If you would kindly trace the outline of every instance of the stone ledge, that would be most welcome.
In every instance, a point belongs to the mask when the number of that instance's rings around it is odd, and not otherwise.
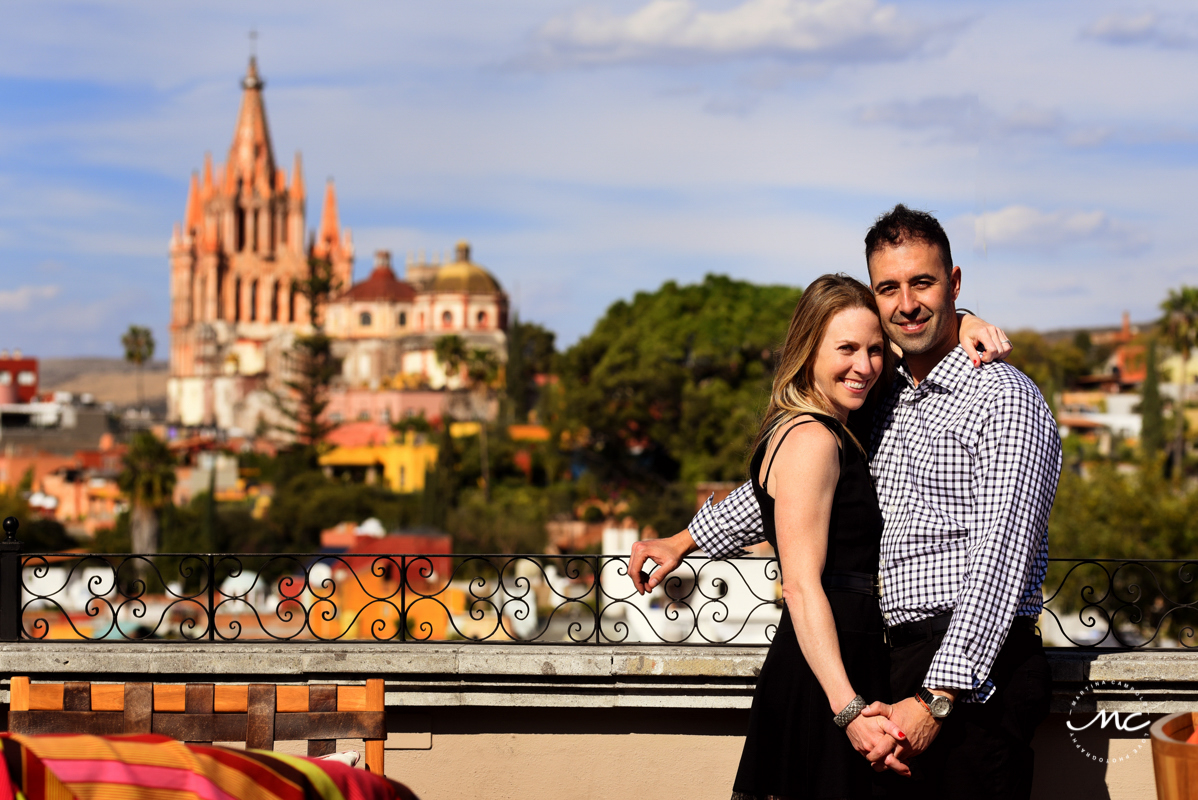
[[[123,680],[151,675],[160,680],[241,682],[267,679],[282,683],[357,681],[370,677],[385,677],[387,707],[499,706],[591,708],[749,708],[756,675],[765,656],[765,648],[692,645],[572,645],[460,643],[409,644],[389,643],[245,643],[159,642],[151,643],[21,643],[0,645],[0,676],[26,674],[41,680],[68,680],[76,678]],[[1056,649],[1048,651],[1055,683],[1053,711],[1067,712],[1079,694],[1096,708],[1126,710],[1178,711],[1198,707],[1198,652],[1159,651],[1117,652]]]

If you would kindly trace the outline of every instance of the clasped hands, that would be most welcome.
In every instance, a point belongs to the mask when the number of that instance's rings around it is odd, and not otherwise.
[[[913,696],[894,704],[874,702],[862,711],[845,729],[855,749],[868,759],[877,771],[889,769],[909,777],[910,770],[906,762],[926,749],[939,733],[940,724]],[[633,544],[629,564],[629,575],[639,594],[651,591],[680,564],[683,558],[697,548],[688,530],[664,539],[640,541]],[[649,560],[658,566],[651,576],[642,571]]]
[[[870,704],[845,729],[855,749],[865,757],[878,773],[888,768],[901,775],[910,776],[910,769],[907,762],[927,749],[938,733],[941,725],[915,698],[911,697],[894,704],[877,701]]]

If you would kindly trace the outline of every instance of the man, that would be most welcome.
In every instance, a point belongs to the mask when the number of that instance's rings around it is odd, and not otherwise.
[[[871,753],[871,760],[912,760],[912,779],[894,781],[893,791],[920,797],[1030,797],[1032,770],[1031,736],[1048,711],[1052,680],[1035,625],[1042,606],[1041,586],[1047,568],[1047,523],[1060,471],[1060,443],[1054,420],[1033,382],[1006,363],[990,363],[977,370],[959,346],[955,302],[960,290],[961,270],[953,265],[948,238],[934,217],[899,205],[877,220],[865,238],[867,263],[884,330],[905,353],[894,382],[876,406],[870,440],[871,466],[884,519],[879,576],[891,655],[893,706],[876,703],[863,713],[886,713],[908,737],[891,754]],[[653,589],[688,553],[700,548],[716,559],[738,555],[743,545],[763,541],[760,510],[747,483],[716,507],[708,500],[687,529],[671,538],[634,544],[629,568],[639,591]],[[660,566],[647,581],[640,569],[648,558]]]

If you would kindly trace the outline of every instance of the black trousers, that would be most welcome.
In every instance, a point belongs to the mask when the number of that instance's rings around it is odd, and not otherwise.
[[[890,773],[883,782],[887,796],[927,799],[936,798],[995,798],[1027,800],[1031,793],[1034,757],[1030,744],[1036,728],[1047,717],[1051,696],[1051,676],[1040,637],[1029,630],[1011,630],[989,674],[997,689],[985,703],[957,702],[929,749],[909,762],[913,777],[906,779]],[[891,686],[895,701],[911,697],[924,683],[926,672],[943,637],[942,633],[891,650]]]

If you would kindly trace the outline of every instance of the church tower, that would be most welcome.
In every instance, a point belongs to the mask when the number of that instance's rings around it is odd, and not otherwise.
[[[242,98],[232,142],[225,164],[214,168],[210,154],[205,156],[202,173],[191,176],[183,222],[176,224],[170,242],[171,285],[170,366],[168,420],[185,425],[245,426],[249,394],[266,387],[272,372],[279,373],[279,350],[288,347],[293,335],[309,327],[309,310],[296,285],[307,276],[306,225],[306,191],[298,152],[290,177],[276,164],[263,101],[264,82],[259,76],[255,57],[251,58],[242,84]],[[352,282],[353,247],[349,229],[341,229],[332,182],[327,187],[320,229],[312,246],[313,255],[331,260],[337,281],[347,288]]]

